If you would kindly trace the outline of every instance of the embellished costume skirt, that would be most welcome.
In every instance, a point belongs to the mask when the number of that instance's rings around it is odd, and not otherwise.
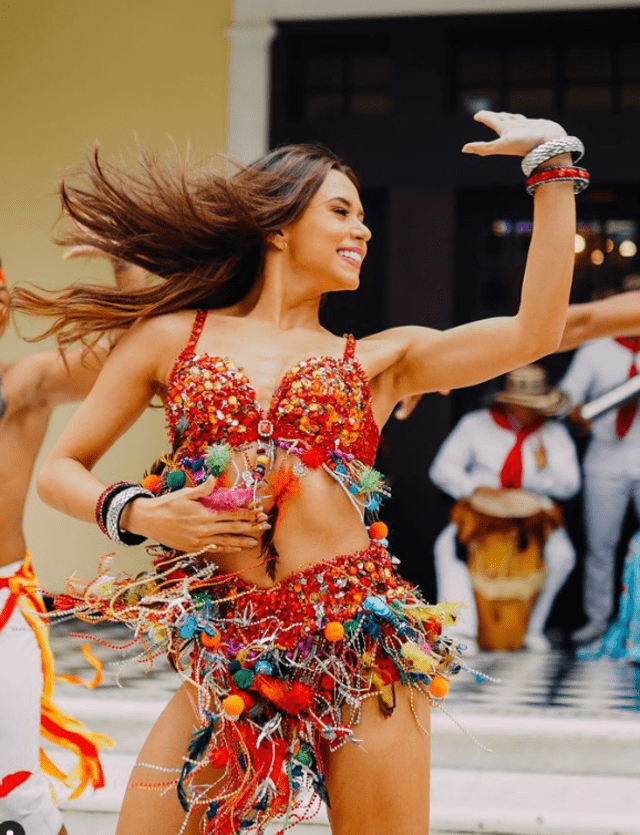
[[[449,678],[461,669],[454,642],[443,635],[441,630],[455,620],[455,604],[427,605],[416,589],[400,578],[386,549],[374,541],[367,549],[308,566],[266,589],[249,584],[238,575],[223,574],[187,563],[158,564],[156,572],[135,580],[106,577],[61,602],[64,608],[84,597],[86,618],[99,611],[113,619],[127,621],[145,636],[148,653],[166,652],[177,671],[196,686],[199,729],[193,736],[182,767],[173,781],[185,813],[202,815],[206,835],[230,835],[237,832],[259,832],[274,818],[283,818],[283,829],[312,816],[322,800],[331,804],[324,783],[325,755],[354,740],[364,700],[375,699],[384,716],[393,714],[396,686],[406,685],[435,705],[447,694]],[[211,779],[211,767],[221,779]]]

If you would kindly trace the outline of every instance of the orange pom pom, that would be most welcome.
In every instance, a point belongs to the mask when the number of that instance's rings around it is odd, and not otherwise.
[[[237,695],[229,695],[222,702],[223,711],[230,717],[237,717],[245,710],[245,703],[241,696]]]
[[[371,539],[378,540],[387,538],[389,530],[387,525],[384,522],[378,521],[371,524],[369,530],[369,535]]]
[[[324,628],[324,634],[327,640],[334,642],[341,641],[344,637],[345,632],[342,623],[335,621],[326,624]]]
[[[221,640],[221,636],[219,631],[215,630],[214,634],[210,634],[204,630],[201,634],[201,641],[203,645],[208,648],[214,648],[219,645]]]
[[[150,474],[143,479],[141,483],[142,487],[152,492],[156,492],[160,490],[162,485],[162,478],[159,476],[154,474]]]
[[[429,691],[434,698],[442,699],[446,696],[449,690],[449,682],[444,677],[436,676],[431,680],[429,687]]]

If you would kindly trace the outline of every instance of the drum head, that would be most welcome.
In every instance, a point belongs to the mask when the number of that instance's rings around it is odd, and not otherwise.
[[[478,512],[493,517],[509,519],[527,518],[544,511],[551,511],[554,503],[549,499],[522,489],[504,489],[494,494],[474,494],[469,499],[470,506]]]

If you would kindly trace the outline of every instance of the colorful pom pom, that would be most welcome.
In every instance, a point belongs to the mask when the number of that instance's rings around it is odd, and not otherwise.
[[[375,493],[380,489],[383,483],[383,478],[380,472],[373,468],[364,466],[358,474],[357,481],[357,485],[359,492],[368,493]]]
[[[150,491],[155,493],[160,491],[162,487],[163,480],[161,476],[153,474],[148,475],[142,480],[141,485],[144,488]]]
[[[255,662],[254,669],[256,674],[263,675],[271,675],[273,672],[273,667],[271,663],[266,659],[259,659]]]
[[[313,447],[303,453],[301,460],[304,465],[305,466],[310,469],[316,469],[322,465],[326,456],[320,449]]]
[[[378,540],[385,539],[388,535],[389,530],[387,525],[384,522],[378,521],[371,524],[369,528],[369,535],[371,539]]]
[[[222,702],[222,707],[226,714],[231,718],[237,718],[245,709],[245,700],[239,695],[233,694],[226,697]]]
[[[434,698],[442,699],[446,696],[449,690],[449,683],[445,677],[437,676],[432,679],[429,685],[429,691]]]
[[[214,477],[219,477],[225,471],[229,464],[231,457],[231,450],[229,445],[225,443],[211,444],[207,449],[204,461],[205,465]]]
[[[239,669],[233,676],[233,681],[236,686],[237,687],[244,690],[249,688],[253,684],[254,678],[254,674],[251,670],[245,669]]]
[[[326,624],[324,628],[324,634],[326,639],[332,642],[336,642],[342,640],[344,637],[345,632],[342,623],[337,621],[333,621]]]
[[[221,635],[219,631],[214,628],[210,627],[201,633],[201,641],[203,645],[208,648],[215,648],[221,643]]]
[[[166,483],[168,488],[173,491],[183,488],[186,482],[186,475],[183,471],[177,470],[168,473],[166,477]]]

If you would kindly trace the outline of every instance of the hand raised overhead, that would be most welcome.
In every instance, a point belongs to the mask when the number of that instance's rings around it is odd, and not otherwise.
[[[484,124],[493,130],[498,134],[498,138],[488,141],[481,141],[466,143],[461,150],[465,153],[471,153],[483,156],[494,155],[505,155],[524,156],[535,147],[550,140],[566,136],[566,132],[562,126],[552,121],[544,119],[532,119],[519,114],[481,110],[474,115],[475,120]]]

